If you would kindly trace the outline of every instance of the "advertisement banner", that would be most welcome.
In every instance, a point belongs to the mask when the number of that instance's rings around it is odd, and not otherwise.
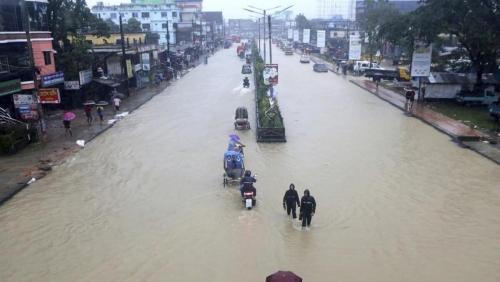
[[[132,60],[128,59],[126,61],[127,75],[128,78],[134,77],[133,76],[131,61]]]
[[[57,72],[49,75],[41,76],[42,84],[43,88],[44,87],[61,83],[65,82],[64,81],[64,72]]]
[[[278,83],[278,64],[266,64],[264,69],[263,72],[264,84],[267,85],[277,85]]]
[[[353,36],[351,35],[349,39],[349,60],[360,60],[361,58],[361,41],[359,37],[360,36]]]
[[[12,80],[4,82],[0,82],[0,96],[6,95],[18,92],[22,91],[21,90],[21,80],[19,79],[14,79],[16,80]]]
[[[302,42],[305,43],[309,43],[310,41],[310,29],[303,29],[303,38]]]
[[[36,104],[36,99],[30,94],[14,94],[13,97],[15,108],[19,108],[21,104],[22,105],[29,105]]]
[[[55,88],[51,89],[39,89],[39,91],[40,103],[45,104],[56,104],[60,103],[60,96],[59,89]]]
[[[288,39],[293,39],[293,29],[288,29]]]
[[[79,90],[80,88],[80,86],[79,81],[65,81],[64,84],[65,90]]]
[[[29,119],[38,120],[39,116],[38,115],[38,105],[36,104],[31,104],[29,105],[19,105],[19,111],[21,115],[21,118],[24,119],[28,120]]]
[[[299,40],[299,30],[294,30],[293,33],[293,40],[294,42],[298,42]]]
[[[85,70],[79,71],[79,77],[80,85],[84,85],[92,82],[93,81],[93,77],[92,70],[90,69]]]
[[[317,46],[315,47],[325,47],[325,30],[317,30]]]
[[[414,49],[412,58],[411,69],[411,77],[430,77],[430,71],[432,55],[432,45],[428,45],[424,42],[419,40],[414,40]]]

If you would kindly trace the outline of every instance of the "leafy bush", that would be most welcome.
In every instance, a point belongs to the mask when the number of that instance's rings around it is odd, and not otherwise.
[[[0,154],[7,154],[12,153],[12,144],[19,140],[20,140],[26,137],[27,133],[26,129],[25,129],[24,125],[3,125],[1,126],[0,127]]]
[[[270,102],[268,97],[267,92],[270,86],[264,84],[263,72],[265,65],[263,60],[258,51],[255,41],[252,41],[252,55],[254,66],[254,70],[255,86],[257,89],[257,97],[259,121],[261,127],[274,127],[278,128],[283,127],[282,117],[278,104],[274,108],[277,113],[274,119],[270,120],[264,113],[270,108]]]

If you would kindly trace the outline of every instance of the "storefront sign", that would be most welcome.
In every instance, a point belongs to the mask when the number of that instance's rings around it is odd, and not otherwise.
[[[141,53],[142,65],[142,69],[146,71],[149,71],[150,69],[150,60],[149,53],[143,53],[142,55]]]
[[[60,96],[59,89],[55,88],[51,89],[40,89],[39,92],[40,102],[43,104],[56,104],[60,103]]]
[[[128,59],[126,61],[127,75],[128,78],[134,77],[133,76],[131,61],[132,60]]]
[[[79,72],[79,77],[80,85],[84,85],[92,82],[93,80],[93,76],[92,71],[91,69],[87,69]]]
[[[26,104],[23,104],[19,105],[19,113],[22,114],[29,114],[30,112],[30,105]]]
[[[66,81],[64,82],[65,90],[78,90],[80,89],[80,85],[78,81]]]
[[[19,108],[20,105],[27,105],[36,104],[36,99],[32,96],[34,95],[26,94],[14,94],[13,97],[15,108]]]
[[[303,29],[303,38],[302,42],[305,43],[310,43],[310,29]]]
[[[278,83],[278,64],[266,64],[263,72],[264,84],[267,85],[277,85]]]
[[[325,47],[325,30],[317,30],[317,47],[321,47],[319,48]]]
[[[18,92],[22,91],[21,90],[21,80],[19,79],[14,79],[16,80],[12,80],[0,83],[0,96],[6,95]]]
[[[38,105],[36,104],[32,104],[28,106],[28,109],[26,109],[26,105],[22,105],[23,109],[19,108],[20,114],[21,114],[21,118],[26,120],[29,119],[37,120],[39,118],[38,113]]]
[[[65,82],[64,81],[64,72],[56,72],[56,73],[48,75],[42,76],[41,78],[43,87],[49,86],[61,83]]]

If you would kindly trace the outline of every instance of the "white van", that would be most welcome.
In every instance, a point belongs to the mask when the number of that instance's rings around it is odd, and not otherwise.
[[[368,61],[356,61],[354,67],[354,71],[357,72],[364,72],[365,70],[370,68],[370,62]],[[371,69],[381,70],[385,70],[385,69],[381,67],[376,63],[372,63],[371,65]]]

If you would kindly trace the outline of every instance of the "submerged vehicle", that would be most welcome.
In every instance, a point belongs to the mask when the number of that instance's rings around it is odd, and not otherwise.
[[[242,67],[242,74],[251,74],[252,72],[251,65],[249,64],[244,64]]]
[[[227,151],[224,155],[224,160],[223,167],[225,171],[223,175],[223,186],[229,185],[240,180],[243,176],[245,169],[244,163],[243,156],[240,152],[236,151]]]
[[[235,117],[235,121],[234,123],[235,129],[239,130],[246,129],[250,129],[250,124],[248,120],[248,112],[246,108],[244,107],[238,107],[236,110]]]

